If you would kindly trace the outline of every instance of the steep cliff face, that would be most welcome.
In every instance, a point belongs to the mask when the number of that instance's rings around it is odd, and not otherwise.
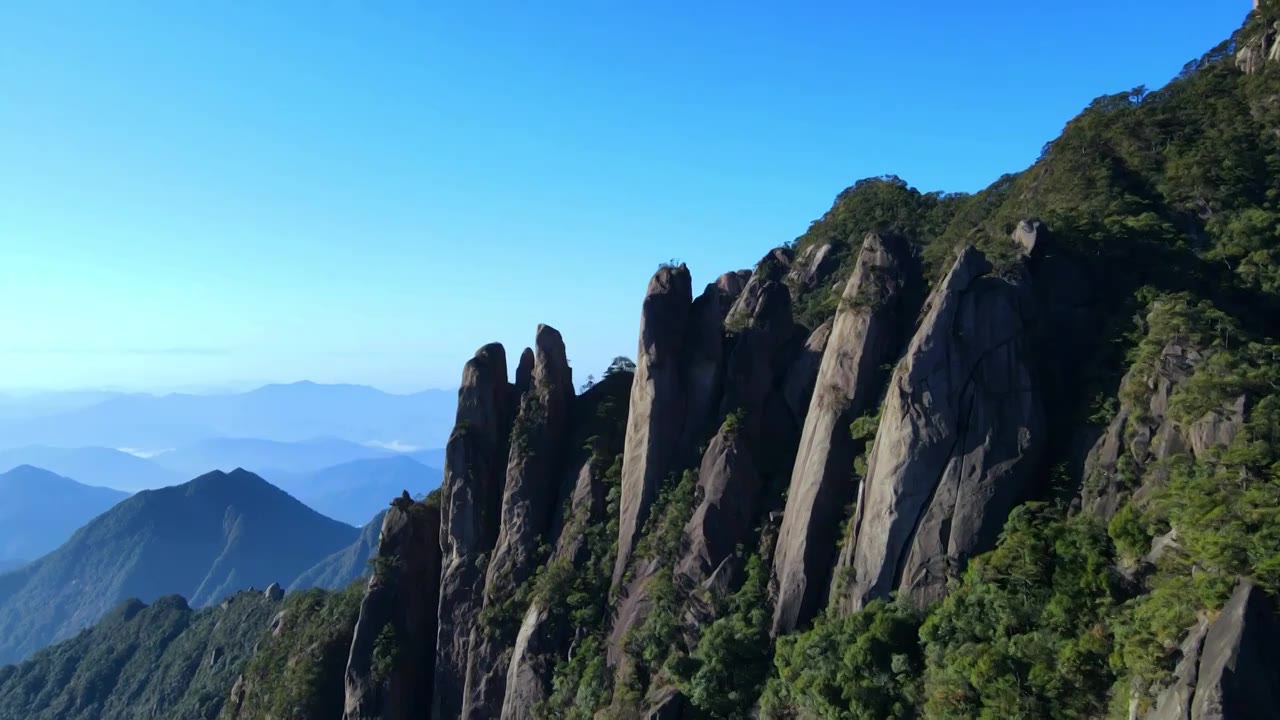
[[[1035,360],[1030,340],[1034,309],[1025,274],[1013,281],[991,275],[992,267],[978,250],[967,247],[928,300],[929,309],[891,379],[858,500],[853,527],[843,549],[831,598],[845,611],[857,611],[870,601],[900,590],[921,607],[942,597],[947,580],[958,575],[969,557],[992,547],[1010,510],[1037,491],[1034,472],[1044,441],[1044,411],[1034,370]]]
[[[631,392],[622,475],[621,504],[618,545],[612,581],[615,590],[619,587],[630,562],[638,536],[646,521],[660,483],[671,471],[683,430],[687,406],[683,385],[682,360],[689,312],[692,301],[690,276],[687,267],[663,267],[652,277],[643,303],[635,375]]]
[[[427,502],[415,503],[407,497],[398,499],[385,515],[372,574],[360,606],[345,673],[344,720],[426,717],[430,711],[435,659],[441,566],[439,494],[433,494]]]
[[[465,366],[458,398],[457,423],[448,441],[442,491],[441,548],[443,553],[438,637],[432,701],[434,717],[461,717],[471,635],[483,598],[484,561],[497,541],[510,429],[513,416],[513,389],[508,380],[505,350],[500,344],[484,345]]]
[[[882,368],[896,358],[916,310],[914,297],[924,283],[908,242],[898,237],[871,235],[866,238],[846,287],[823,355],[806,414],[774,560],[777,593],[772,624],[773,633],[787,633],[807,622],[825,606],[831,569],[842,529],[841,520],[855,493],[857,479],[852,472],[858,444],[849,430],[853,421],[874,409],[880,400],[887,373]]]

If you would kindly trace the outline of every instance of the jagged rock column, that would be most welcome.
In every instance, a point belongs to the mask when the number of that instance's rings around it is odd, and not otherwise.
[[[431,717],[450,720],[461,717],[470,637],[482,599],[484,573],[482,563],[497,541],[513,401],[503,346],[495,343],[483,346],[465,366],[458,396],[457,422],[447,444],[442,491],[441,545],[443,558],[440,592],[439,625]]]
[[[521,584],[531,577],[540,559],[535,555],[550,527],[560,488],[560,479],[574,394],[572,376],[560,333],[550,326],[540,325],[537,332],[533,368],[512,429],[498,537],[488,567],[484,590],[484,606],[488,608],[509,601]],[[486,628],[476,625],[471,628],[471,648],[466,679],[462,717],[476,720],[497,717],[502,711],[509,652],[516,639],[515,633],[504,627]]]
[[[691,280],[687,267],[683,265],[661,267],[650,281],[643,306],[634,380],[632,385],[622,471],[618,547],[612,579],[613,590],[618,590],[630,562],[634,548],[662,480],[671,470],[683,432],[686,407],[681,365],[688,317],[692,301]]]
[[[849,432],[852,421],[876,408],[887,377],[882,367],[896,358],[917,310],[919,289],[923,286],[919,265],[905,239],[873,234],[866,237],[836,313],[808,407],[774,557],[774,576],[778,588],[771,631],[783,635],[810,621],[826,603],[831,570],[843,528],[841,522],[846,508],[855,496],[858,479],[853,475],[853,463],[858,445]]]

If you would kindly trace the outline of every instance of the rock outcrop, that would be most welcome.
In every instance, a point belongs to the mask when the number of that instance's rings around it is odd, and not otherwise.
[[[1249,399],[1241,395],[1185,426],[1170,413],[1177,387],[1192,376],[1207,355],[1175,338],[1163,347],[1152,368],[1133,368],[1120,383],[1129,389],[1115,416],[1090,450],[1084,465],[1083,508],[1105,519],[1110,519],[1128,496],[1151,482],[1147,469],[1176,455],[1187,454],[1202,459],[1216,447],[1229,445],[1242,430]],[[1131,401],[1137,397],[1137,407]]]
[[[1263,591],[1247,581],[1240,581],[1227,604],[1212,623],[1201,623],[1191,631],[1182,648],[1182,658],[1175,671],[1175,682],[1162,693],[1155,709],[1146,716],[1146,720],[1260,720],[1273,717],[1280,706],[1280,629],[1273,604]]]
[[[842,528],[841,520],[855,493],[857,480],[852,471],[858,444],[849,433],[854,419],[876,408],[888,374],[881,368],[896,358],[917,309],[918,294],[923,282],[918,265],[907,242],[899,237],[867,235],[845,290],[822,357],[812,395],[802,419],[804,424],[774,559],[774,576],[778,588],[772,627],[774,634],[787,633],[812,619],[826,603],[830,574]]]
[[[782,283],[791,269],[794,253],[790,248],[780,247],[772,250],[761,259],[727,314],[725,322],[727,328],[734,329],[742,327],[756,314],[758,306],[762,300],[765,288],[769,283]]]
[[[993,547],[1009,511],[1038,490],[1035,470],[1044,442],[1045,420],[1031,334],[1035,315],[1026,271],[1015,282],[991,275],[992,267],[978,250],[967,247],[929,299],[925,317],[892,376],[869,459],[867,476],[861,485],[852,529],[835,572],[847,581],[832,584],[832,602],[845,611],[858,611],[869,601],[900,590],[921,606],[943,597],[947,580],[961,572],[968,558]]]
[[[482,600],[484,574],[483,563],[497,541],[509,437],[514,405],[503,346],[495,343],[482,347],[465,366],[458,396],[457,422],[447,444],[442,491],[441,545],[443,557],[438,637],[432,703],[432,718],[461,718],[471,634]]]
[[[1198,458],[1204,458],[1213,448],[1230,445],[1243,429],[1248,404],[1246,396],[1241,395],[1217,411],[1210,411],[1190,425],[1186,430],[1185,435],[1193,455]]]
[[[1241,44],[1236,53],[1235,63],[1237,68],[1243,72],[1250,75],[1260,73],[1268,63],[1280,62],[1280,21],[1263,26],[1255,36]]]
[[[815,244],[804,249],[795,259],[786,277],[787,285],[798,292],[806,292],[824,285],[840,263],[830,242],[819,245]]]
[[[270,601],[277,602],[283,599],[285,592],[279,583],[271,583],[264,592],[264,597]]]
[[[536,336],[533,368],[525,386],[511,434],[498,537],[487,570],[483,603],[486,608],[507,602],[533,573],[539,559],[535,555],[551,525],[560,487],[574,388],[562,338],[556,329],[540,324]],[[507,654],[516,638],[500,628],[489,632],[478,626],[472,628],[464,697],[463,718],[494,718],[501,713],[507,673]]]
[[[408,507],[394,506],[385,514],[373,573],[361,603],[360,614],[354,630],[344,679],[345,691],[344,720],[379,720],[383,718],[426,718],[431,708],[436,641],[441,563],[439,507],[417,502]],[[389,657],[394,652],[394,663],[389,671],[375,666]]]
[[[691,280],[687,267],[681,266],[663,266],[651,279],[643,305],[635,374],[632,385],[623,462],[618,547],[612,579],[614,589],[619,587],[661,482],[670,473],[682,437],[686,410],[682,362],[687,322],[692,301]]]

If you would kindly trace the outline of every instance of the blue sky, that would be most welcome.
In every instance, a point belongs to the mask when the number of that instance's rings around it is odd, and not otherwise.
[[[394,390],[455,386],[464,360],[482,343],[499,340],[515,355],[542,321],[562,330],[578,379],[635,350],[639,307],[648,277],[661,261],[687,261],[699,286],[725,270],[750,266],[769,248],[798,236],[842,188],[863,177],[894,172],[923,190],[975,190],[1033,161],[1044,143],[1093,97],[1143,84],[1158,86],[1241,24],[1249,2],[1162,1],[830,3],[655,2],[439,3],[361,2],[0,2],[0,387],[166,389],[305,379],[367,383]]]

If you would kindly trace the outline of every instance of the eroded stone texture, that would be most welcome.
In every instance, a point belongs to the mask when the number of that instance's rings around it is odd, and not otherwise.
[[[869,601],[900,590],[921,606],[942,598],[947,580],[961,572],[968,558],[993,546],[1009,512],[1038,489],[1035,470],[1044,442],[1044,411],[1035,373],[1036,361],[1030,337],[1034,308],[1025,273],[1015,282],[991,275],[991,266],[977,249],[966,248],[929,299],[926,316],[890,380],[865,479],[860,488],[852,532],[836,573],[848,583],[833,584],[833,599],[843,611],[858,611]]]
[[[854,496],[857,479],[853,476],[853,461],[859,445],[850,435],[850,424],[858,417],[874,410],[888,376],[882,367],[896,358],[916,313],[916,294],[923,283],[918,265],[906,240],[872,234],[867,236],[843,294],[822,358],[807,412],[803,414],[803,428],[774,559],[774,576],[777,586],[773,633],[786,633],[809,621],[825,606],[831,569],[843,528],[841,521]]]

